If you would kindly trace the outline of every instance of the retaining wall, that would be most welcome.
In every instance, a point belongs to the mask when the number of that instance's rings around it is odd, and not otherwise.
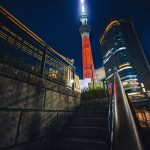
[[[0,149],[21,150],[43,150],[47,148],[51,141],[54,135],[61,130],[61,129],[67,121],[69,117],[73,114],[74,109],[80,104],[80,94],[59,84],[39,77],[14,68],[8,65],[0,64]]]

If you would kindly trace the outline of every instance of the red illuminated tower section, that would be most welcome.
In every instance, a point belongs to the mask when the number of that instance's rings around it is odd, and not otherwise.
[[[79,29],[81,35],[82,41],[82,58],[83,74],[83,79],[87,78],[91,78],[92,81],[94,81],[94,65],[93,60],[91,47],[90,42],[90,37],[89,39],[91,28],[88,24],[87,25],[88,19],[85,11],[84,4],[84,0],[81,0],[82,10],[82,14],[80,19],[81,23],[81,25]]]

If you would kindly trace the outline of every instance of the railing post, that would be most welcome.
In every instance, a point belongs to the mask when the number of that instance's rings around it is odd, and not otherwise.
[[[113,88],[112,84],[108,84],[108,88],[109,100],[108,104],[109,104],[108,119],[107,135],[107,150],[112,150],[112,146],[113,140],[112,141],[113,133],[113,121],[112,123],[113,119],[112,116],[113,118],[112,109],[112,98],[113,94],[112,96],[113,92]]]
[[[76,89],[75,88],[75,82],[74,84],[75,80],[75,71],[73,67],[73,79],[72,90]]]
[[[42,62],[42,77],[44,77],[45,66],[47,53],[47,45],[45,51],[44,56]]]

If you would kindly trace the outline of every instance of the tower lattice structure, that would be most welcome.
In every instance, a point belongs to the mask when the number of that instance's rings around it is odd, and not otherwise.
[[[87,78],[91,78],[91,81],[94,81],[95,77],[94,72],[94,65],[93,60],[92,51],[90,43],[90,34],[91,28],[88,24],[88,18],[86,14],[84,4],[84,0],[81,0],[82,10],[81,19],[80,17],[81,25],[79,29],[81,35],[82,41],[82,59],[83,75],[83,79]]]

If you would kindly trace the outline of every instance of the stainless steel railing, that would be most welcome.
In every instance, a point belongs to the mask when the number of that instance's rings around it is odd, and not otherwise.
[[[113,94],[110,103],[111,106],[108,108],[110,109],[109,114],[109,126],[110,124],[109,131],[109,140],[108,145],[109,143],[109,148],[107,149],[116,150],[142,150],[144,149],[143,146],[138,130],[135,120],[135,117],[132,111],[132,109],[129,103],[128,97],[126,95],[118,73],[116,68],[115,67],[114,75]]]

